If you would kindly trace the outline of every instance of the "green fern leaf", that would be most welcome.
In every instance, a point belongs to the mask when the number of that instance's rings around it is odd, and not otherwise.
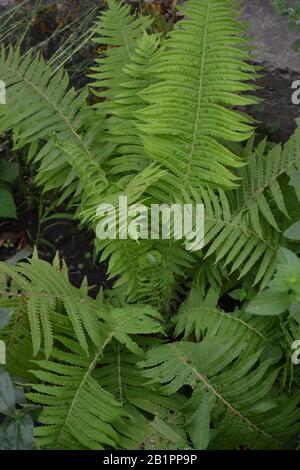
[[[85,105],[87,94],[86,90],[76,95],[74,89],[69,89],[69,78],[66,72],[61,69],[53,75],[51,69],[40,56],[33,57],[32,52],[28,52],[24,57],[20,57],[20,51],[11,49],[7,54],[3,48],[0,57],[0,71],[1,79],[6,82],[7,104],[2,106],[0,110],[0,133],[13,129],[14,148],[23,148],[26,144],[31,144],[30,158],[39,164],[39,172],[36,179],[38,183],[44,186],[45,191],[66,188],[65,183],[73,184],[73,192],[75,192],[78,184],[75,180],[76,176],[67,163],[62,152],[53,145],[53,134],[57,133],[61,139],[71,139],[93,160],[88,146],[94,141],[96,133],[101,125],[99,119],[97,125],[93,124],[93,132],[89,132],[85,137],[80,134],[83,116],[80,111]],[[38,142],[48,141],[38,150]]]
[[[268,359],[261,363],[257,362],[261,351],[256,351],[251,344],[244,342],[240,336],[230,334],[225,336],[207,336],[198,344],[187,342],[173,343],[150,350],[145,361],[141,363],[145,370],[145,375],[154,383],[162,383],[167,393],[171,394],[176,392],[184,386],[189,385],[193,389],[199,385],[202,391],[201,397],[204,391],[210,392],[215,398],[222,411],[215,424],[217,426],[214,437],[210,443],[210,448],[225,449],[232,449],[243,445],[253,449],[277,449],[284,448],[292,437],[299,432],[299,411],[296,406],[299,396],[285,401],[284,411],[279,399],[276,406],[269,411],[253,413],[253,407],[269,395],[280,370],[272,366],[274,360]]]
[[[132,55],[137,44],[137,40],[141,37],[143,33],[151,24],[151,19],[146,17],[135,18],[130,15],[130,6],[123,3],[124,1],[108,0],[108,10],[102,14],[95,26],[95,36],[92,40],[101,46],[106,46],[105,56],[96,60],[97,66],[93,67],[93,71],[92,78],[94,78],[93,87],[104,89],[104,91],[94,91],[98,97],[108,99],[107,106],[103,102],[101,105],[101,114],[109,105],[109,112],[111,112],[114,100],[122,91],[122,83],[127,81],[126,74],[124,68],[130,61]]]
[[[142,132],[145,148],[152,159],[160,163],[171,172],[174,179],[183,190],[198,186],[202,183],[226,187],[232,187],[236,185],[237,178],[226,167],[238,167],[243,164],[238,157],[226,147],[226,142],[247,140],[252,134],[251,120],[244,114],[227,109],[233,105],[248,105],[256,101],[251,97],[238,94],[251,91],[253,87],[245,82],[253,79],[255,75],[253,67],[247,64],[247,40],[243,37],[244,31],[240,23],[235,20],[236,12],[233,8],[234,1],[224,2],[220,0],[188,0],[182,9],[185,17],[176,27],[164,44],[165,48],[153,66],[153,74],[158,81],[142,93],[142,97],[149,102],[149,106],[137,114],[145,123],[138,126]]]

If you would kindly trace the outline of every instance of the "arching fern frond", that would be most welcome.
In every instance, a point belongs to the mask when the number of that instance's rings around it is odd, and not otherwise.
[[[69,449],[82,448],[96,450],[102,448],[103,444],[116,448],[120,440],[114,426],[123,422],[124,417],[129,417],[129,413],[123,408],[117,397],[98,382],[96,371],[102,360],[105,349],[114,339],[126,347],[134,354],[142,353],[141,348],[134,339],[135,335],[148,335],[162,331],[161,318],[159,313],[149,306],[142,305],[126,306],[122,308],[114,308],[107,305],[106,320],[102,325],[101,332],[101,339],[96,347],[91,345],[87,356],[78,343],[68,336],[56,335],[57,346],[52,351],[51,360],[37,361],[38,370],[32,372],[42,382],[33,386],[34,391],[27,395],[34,402],[44,406],[38,421],[43,425],[37,428],[36,434],[41,445],[47,448]]]
[[[248,58],[247,50],[249,42],[243,36],[244,30],[240,23],[235,20],[236,14],[233,1],[209,0],[188,0],[182,10],[185,18],[177,23],[176,27],[164,44],[164,49],[151,69],[158,82],[144,91],[141,95],[150,105],[138,113],[138,117],[146,122],[138,127],[143,133],[145,149],[152,159],[159,162],[170,171],[182,189],[187,190],[191,187],[197,187],[202,183],[229,188],[235,186],[237,179],[228,168],[238,168],[242,163],[238,156],[226,148],[226,142],[242,141],[251,137],[253,130],[250,118],[240,112],[229,109],[232,105],[248,105],[256,102],[255,98],[239,94],[253,90],[253,86],[247,82],[255,77],[255,69],[246,62]]]
[[[70,322],[71,327],[81,346],[87,353],[88,349],[88,337],[96,344],[99,343],[101,323],[98,318],[101,314],[104,314],[104,308],[99,305],[95,305],[94,301],[86,296],[81,290],[74,287],[69,283],[68,278],[64,270],[60,271],[46,262],[35,257],[28,262],[21,262],[15,268],[4,263],[0,263],[0,271],[11,277],[24,293],[24,300],[26,303],[27,314],[30,327],[33,349],[33,354],[37,355],[42,346],[47,357],[51,354],[53,348],[54,334],[54,324],[53,317],[56,311],[57,302],[61,302],[64,307]]]
[[[274,358],[270,357],[264,360],[259,360],[262,351],[258,347],[257,341],[252,342],[254,335],[248,341],[242,336],[230,333],[226,335],[214,334],[212,325],[212,334],[207,333],[204,339],[199,343],[186,342],[172,343],[150,350],[145,361],[141,363],[145,370],[145,375],[154,383],[162,383],[167,393],[172,394],[176,392],[186,385],[190,386],[192,390],[198,388],[197,406],[199,406],[204,392],[209,392],[215,399],[214,409],[211,413],[211,420],[214,432],[211,436],[209,448],[216,449],[232,449],[244,446],[254,449],[279,449],[288,446],[290,441],[299,431],[299,420],[300,412],[297,406],[299,395],[291,399],[285,399],[284,404],[280,395],[274,396],[274,384],[279,373],[279,369]]]
[[[233,313],[227,313],[216,306],[221,293],[213,286],[208,287],[207,292],[203,293],[203,287],[201,283],[195,282],[191,289],[185,302],[182,303],[174,320],[175,324],[175,335],[178,337],[184,334],[184,338],[188,339],[191,335],[195,334],[197,342],[207,334],[215,336],[216,334],[224,336],[230,333],[240,335],[242,342],[242,335],[249,340],[254,337],[260,341],[263,340],[266,342],[271,341],[271,338],[277,325],[277,321],[272,318],[263,318],[256,316],[250,317],[241,311],[237,310]]]
[[[223,266],[229,268],[229,273],[237,273],[239,278],[241,278],[250,273],[252,268],[256,265],[257,269],[254,278],[254,284],[259,284],[263,287],[269,282],[276,267],[276,260],[275,256],[276,250],[282,240],[281,234],[273,228],[269,226],[267,222],[262,222],[263,230],[263,235],[258,235],[253,228],[249,219],[249,213],[243,210],[234,212],[235,207],[231,197],[228,201],[227,194],[219,190],[219,196],[210,190],[202,188],[201,193],[202,197],[197,201],[202,201],[205,206],[205,243],[208,248],[206,254],[206,258],[212,255],[215,257],[215,264],[221,262]],[[199,191],[196,197],[199,197]]]
[[[231,272],[237,271],[240,278],[248,274],[253,268],[258,266],[254,279],[254,284],[260,283],[263,288],[269,282],[276,268],[276,251],[280,245],[286,245],[282,232],[286,229],[289,218],[285,201],[287,178],[288,174],[299,166],[300,160],[300,133],[298,129],[283,148],[279,145],[275,146],[268,153],[264,152],[265,142],[262,142],[256,150],[248,146],[245,151],[245,156],[248,162],[247,166],[239,170],[243,185],[229,195],[221,191],[218,196],[211,190],[201,190],[203,202],[205,206],[206,233],[205,241],[209,248],[206,256],[214,254],[217,263],[223,262],[225,266],[231,266]],[[294,205],[300,207],[296,197]]]
[[[19,50],[11,50],[7,53],[2,49],[0,57],[0,77],[6,83],[7,103],[0,108],[0,132],[13,131],[14,148],[18,149],[30,144],[30,162],[32,159],[40,166],[36,181],[43,186],[45,191],[56,189],[64,189],[67,194],[77,189],[76,175],[67,163],[63,154],[54,144],[53,137],[54,133],[61,139],[67,139],[73,141],[88,155],[91,161],[93,158],[89,148],[94,142],[97,133],[102,124],[100,119],[91,126],[90,132],[80,132],[86,113],[81,114],[81,110],[86,104],[87,90],[77,94],[73,89],[69,89],[69,76],[62,68],[54,76],[51,69],[39,55],[33,57],[31,50],[24,57],[20,57]]]
[[[33,372],[41,383],[33,386],[34,391],[27,395],[34,403],[42,404],[44,407],[38,421],[43,425],[36,428],[36,436],[41,446],[45,448],[68,449],[90,449],[94,450],[101,449],[105,445],[116,447],[118,441],[118,437],[113,425],[121,420],[125,414],[114,396],[102,388],[92,376],[99,357],[103,350],[102,346],[87,357],[83,352],[79,345],[73,340],[65,338],[61,340],[66,351],[55,349],[52,353],[52,361],[38,361],[39,370]]]
[[[60,152],[64,155],[65,159],[69,164],[72,167],[74,176],[79,178],[79,188],[81,195],[80,206],[84,208],[90,208],[90,213],[97,210],[97,205],[99,205],[103,198],[106,190],[109,188],[109,183],[105,174],[101,167],[100,163],[95,160],[90,158],[88,153],[77,145],[71,141],[64,141],[55,136],[54,141],[55,145]]]

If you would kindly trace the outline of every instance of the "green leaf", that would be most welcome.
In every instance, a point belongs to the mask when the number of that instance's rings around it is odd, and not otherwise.
[[[288,308],[290,303],[290,299],[289,295],[285,292],[280,292],[267,289],[254,298],[249,304],[246,309],[247,312],[257,315],[261,315],[266,316],[271,315],[278,315],[285,312]]]
[[[28,450],[32,449],[33,442],[34,438],[34,427],[32,419],[29,415],[24,415],[19,419],[14,420],[12,419],[8,419],[3,422],[0,426],[0,450]]]
[[[285,248],[281,247],[278,252],[278,263],[283,265],[288,264],[292,264],[300,267],[300,261],[296,254],[292,251]]]
[[[4,414],[4,415],[8,416],[14,411],[15,407],[15,392],[13,384],[9,375],[3,367],[0,367],[0,414]]]
[[[11,182],[15,181],[18,176],[19,172],[19,166],[18,164],[13,162],[9,162],[3,159],[0,159],[0,180],[6,182]]]
[[[283,292],[287,292],[291,290],[296,293],[300,293],[300,260],[295,253],[289,250],[284,248],[280,248],[278,256],[278,264],[277,271],[272,281],[269,283],[269,287],[274,291]]]
[[[16,209],[15,203],[12,195],[9,189],[4,183],[0,184],[0,217],[5,218],[17,218]]]
[[[197,411],[195,416],[192,430],[190,432],[190,436],[195,450],[206,450],[209,444],[210,440],[210,414],[211,408],[210,403],[211,397],[211,393],[207,392],[204,394],[199,407]]]
[[[299,241],[300,239],[300,221],[299,221],[295,223],[284,232],[284,235],[287,239],[292,240]]]

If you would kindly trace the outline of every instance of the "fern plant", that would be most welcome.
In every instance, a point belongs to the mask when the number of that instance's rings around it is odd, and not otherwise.
[[[13,267],[1,262],[0,271],[3,276],[0,306],[15,310],[11,321],[0,334],[6,344],[8,370],[29,380],[32,385],[27,399],[42,407],[36,430],[37,443],[41,448],[56,449],[162,449],[268,449],[295,448],[300,430],[298,376],[290,359],[292,340],[297,334],[294,320],[288,318],[284,324],[276,317],[263,317],[249,314],[243,302],[230,313],[220,307],[223,297],[236,286],[266,288],[275,271],[277,250],[281,246],[294,246],[283,235],[287,228],[299,219],[300,206],[294,188],[287,184],[292,173],[300,169],[298,130],[283,147],[263,140],[257,147],[254,143],[254,121],[238,108],[255,103],[253,79],[257,76],[256,67],[249,63],[249,48],[234,0],[188,0],[182,8],[182,18],[165,38],[150,31],[151,19],[131,15],[130,8],[121,1],[108,0],[108,9],[96,22],[94,31],[101,55],[91,73],[91,89],[99,101],[94,107],[87,104],[88,89],[77,93],[68,86],[68,75],[62,68],[55,72],[39,57],[30,52],[21,58],[19,50],[1,51],[0,76],[6,82],[8,106],[0,106],[0,133],[12,131],[14,148],[28,148],[28,163],[37,165],[37,181],[46,190],[61,190],[60,200],[67,198],[76,206],[78,218],[97,232],[99,204],[116,204],[120,196],[127,196],[129,204],[203,203],[205,208],[205,245],[200,251],[188,252],[182,240],[96,240],[97,249],[108,263],[108,273],[115,280],[112,292],[100,292],[96,299],[89,297],[86,282],[78,290],[70,284],[66,267],[56,257],[52,266],[34,255],[32,259]]]

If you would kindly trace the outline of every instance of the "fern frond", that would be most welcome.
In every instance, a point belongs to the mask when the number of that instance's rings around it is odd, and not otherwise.
[[[78,94],[73,89],[69,89],[69,78],[66,72],[61,68],[54,76],[50,67],[45,65],[44,59],[37,55],[34,58],[30,50],[24,57],[20,57],[20,51],[11,49],[7,54],[2,48],[0,59],[0,73],[2,80],[6,82],[7,96],[7,104],[2,106],[0,110],[0,133],[13,129],[14,148],[19,149],[30,143],[35,163],[39,164],[39,171],[36,179],[39,184],[43,185],[45,191],[56,189],[64,189],[74,182],[76,175],[67,163],[63,153],[54,145],[53,134],[57,134],[60,139],[72,140],[93,160],[89,146],[101,124],[100,120],[93,130],[93,135],[88,134],[86,138],[79,133],[82,125],[81,110],[85,105],[87,94],[86,90]],[[38,143],[47,140],[38,152]],[[76,192],[77,181],[72,191]]]
[[[56,137],[54,141],[56,146],[62,153],[65,157],[66,160],[72,168],[73,174],[79,178],[80,189],[81,193],[81,205],[84,207],[94,207],[96,212],[97,204],[99,205],[104,193],[108,188],[109,184],[105,174],[98,162],[89,158],[89,154],[84,151],[77,145],[70,141],[63,141]],[[97,203],[94,202],[97,197]]]
[[[139,267],[137,288],[134,292],[134,299],[144,303],[149,303],[161,311],[168,313],[171,303],[174,296],[176,287],[180,280],[184,279],[195,263],[195,259],[193,258],[192,254],[186,251],[180,242],[176,242],[173,240],[161,240],[154,243],[152,251],[148,251],[142,258],[139,258],[138,267]]]
[[[171,240],[160,241],[156,243],[149,240],[136,241],[129,239],[127,240],[116,240],[99,243],[97,242],[98,247],[104,248],[101,257],[102,261],[108,260],[108,272],[111,278],[116,277],[115,287],[124,287],[128,302],[139,302],[149,304],[153,306],[163,313],[168,311],[177,281],[180,277],[184,277],[184,273],[192,267],[194,260],[190,253],[186,252],[179,244],[176,244]]]
[[[172,437],[164,440],[164,445],[156,443],[162,439],[162,435],[156,427],[157,421],[161,422],[169,421],[173,426],[173,432],[177,421],[181,419],[181,425],[183,421],[180,410],[186,404],[186,399],[178,395],[171,398],[166,395],[162,394],[159,388],[151,386],[147,387],[140,368],[137,367],[137,361],[141,359],[144,355],[143,351],[137,355],[127,351],[119,345],[113,342],[110,347],[106,349],[105,354],[101,362],[101,366],[95,372],[95,376],[103,388],[114,394],[123,405],[128,413],[130,418],[124,420],[123,425],[116,425],[120,436],[120,447],[128,449],[144,448],[148,449],[155,448],[169,448],[170,443],[177,444],[182,441],[188,446],[184,433],[180,432],[181,436],[179,440],[172,441]],[[143,342],[140,346],[147,346]],[[138,436],[135,430],[139,429]]]
[[[228,196],[221,188],[217,193],[208,188],[202,187],[196,191],[192,190],[192,202],[199,204],[203,204],[205,208],[204,213],[204,217],[205,237],[204,235],[206,263],[212,264],[213,259],[216,266],[222,267],[222,269],[228,270],[229,274],[237,273],[240,278],[250,273],[252,268],[256,263],[260,263],[260,268],[256,273],[255,284],[259,283],[263,286],[267,284],[271,278],[276,266],[275,252],[277,247],[282,239],[279,232],[275,230],[266,223],[264,223],[264,230],[263,237],[259,236],[252,227],[249,221],[248,214],[244,209],[235,211],[236,206],[233,201],[232,192]],[[186,201],[191,202],[190,197]]]
[[[114,427],[115,424],[123,422],[123,418],[129,415],[112,393],[102,387],[96,380],[96,370],[101,362],[105,349],[114,339],[127,347],[132,353],[137,354],[143,352],[133,337],[137,335],[146,335],[156,333],[162,330],[160,314],[149,306],[136,305],[120,308],[108,308],[105,322],[102,326],[101,333],[101,339],[97,346],[91,347],[87,356],[79,344],[68,336],[57,335],[56,340],[61,343],[62,347],[52,349],[51,360],[37,362],[39,370],[32,372],[43,383],[34,385],[34,391],[28,395],[33,402],[45,406],[38,420],[43,426],[37,428],[37,436],[41,445],[47,448],[71,449],[78,445],[88,449],[101,449],[103,444],[116,448],[118,441],[118,435]]]
[[[233,1],[209,0],[188,0],[182,9],[185,17],[170,34],[164,45],[164,49],[153,66],[152,72],[158,82],[143,92],[142,96],[150,105],[138,113],[138,117],[146,122],[138,126],[142,132],[145,149],[152,159],[160,163],[171,172],[174,179],[183,190],[198,186],[204,183],[220,187],[235,187],[237,179],[227,167],[235,168],[242,165],[242,161],[226,147],[226,143],[245,140],[251,137],[253,130],[250,118],[243,114],[229,109],[232,105],[247,105],[255,103],[255,99],[239,93],[252,91],[254,87],[247,82],[255,77],[255,69],[246,62],[248,58],[247,49],[248,41],[243,37],[244,29],[236,19],[236,12]]]
[[[276,320],[272,318],[267,319],[256,316],[250,317],[243,312],[237,310],[233,313],[227,313],[216,306],[220,297],[220,291],[214,286],[210,286],[204,293],[202,284],[196,279],[191,289],[185,302],[182,303],[174,320],[175,324],[175,334],[177,337],[183,334],[185,339],[188,339],[191,335],[195,334],[197,341],[198,341],[207,334],[211,334],[227,335],[230,331],[234,334],[245,335],[245,339],[254,335],[258,339],[266,342],[270,341],[278,325]]]
[[[159,312],[149,305],[136,304],[134,305],[127,305],[120,308],[112,308],[106,318],[106,322],[105,327],[108,331],[108,339],[113,337],[126,346],[128,350],[136,354],[142,353],[142,350],[136,342],[128,335],[143,335],[163,332],[163,328],[161,323],[162,318]]]
[[[122,240],[116,233],[116,239],[96,239],[96,247],[101,253],[101,261],[108,261],[108,271],[110,278],[117,278],[115,287],[126,285],[126,291],[130,302],[136,301],[152,305],[160,310],[165,310],[169,304],[175,282],[175,275],[182,275],[185,269],[192,265],[192,257],[178,244],[172,242],[163,244],[159,241],[143,240],[137,241],[130,239]],[[108,188],[108,181],[98,163],[90,162],[77,146],[70,142],[62,142],[57,140],[57,145],[65,154],[67,159],[73,166],[84,188],[81,205],[78,210],[78,215],[82,221],[92,223],[97,235],[97,226],[101,218],[96,214],[100,204],[110,204],[115,208],[116,220],[116,229],[120,229],[119,218],[119,196],[127,196],[128,206],[142,201],[148,188],[163,177],[165,172],[150,164],[134,177],[125,178],[117,185],[111,184]],[[157,260],[155,253],[159,253]]]
[[[300,146],[300,133],[298,129],[295,132],[284,146],[276,145],[269,150],[266,150],[266,139],[262,141],[256,149],[253,149],[251,141],[245,150],[248,165],[238,171],[243,181],[243,187],[236,192],[237,207],[241,210],[245,209],[249,211],[252,227],[259,235],[263,235],[260,225],[260,218],[264,219],[271,226],[280,231],[279,224],[276,219],[278,212],[289,218],[284,197],[284,193],[285,179],[290,172],[296,169],[300,164],[299,150]]]
[[[114,117],[110,117],[109,132],[108,139],[116,144],[115,150],[111,158],[107,162],[109,174],[132,173],[136,173],[146,167],[149,163],[149,158],[146,153],[136,125],[136,112],[144,106],[146,102],[138,95],[153,82],[153,77],[151,73],[151,65],[154,60],[160,44],[159,36],[155,35],[148,35],[145,31],[142,38],[138,40],[136,49],[131,57],[131,61],[125,66],[124,70],[127,76],[126,81],[122,82],[121,87],[123,91],[115,98]]]
[[[290,441],[299,431],[299,419],[300,413],[297,404],[299,400],[299,395],[291,399],[286,399],[283,407],[279,395],[270,410],[265,404],[267,400],[273,397],[272,390],[279,372],[278,367],[274,366],[274,358],[269,358],[259,362],[261,350],[257,348],[257,340],[253,344],[239,335],[230,333],[226,335],[209,334],[199,343],[186,342],[172,343],[150,350],[147,354],[147,359],[140,364],[145,368],[145,375],[154,383],[160,383],[164,385],[164,390],[170,394],[175,393],[184,386],[188,385],[193,389],[200,388],[200,399],[205,391],[209,391],[216,400],[216,404],[212,413],[212,422],[215,431],[208,448],[227,449],[232,449],[244,446],[254,449],[279,449],[288,446]]]
[[[64,272],[60,272],[46,262],[35,257],[28,262],[21,262],[16,267],[12,267],[4,263],[0,263],[0,268],[1,272],[6,274],[14,280],[24,291],[26,296],[27,313],[30,326],[34,356],[39,352],[43,343],[45,353],[48,358],[51,353],[53,345],[53,317],[55,313],[56,304],[59,300],[63,305],[72,326],[73,331],[83,349],[87,352],[88,348],[87,338],[90,338],[95,344],[99,344],[101,322],[98,320],[99,316],[104,314],[104,308],[96,304],[93,300],[86,297],[80,289],[77,289],[70,284]],[[26,280],[25,289],[24,289],[24,283],[20,281]]]
[[[123,3],[124,1],[108,0],[108,10],[101,15],[95,25],[95,36],[92,40],[105,48],[104,57],[96,60],[97,66],[92,68],[94,81],[92,85],[95,88],[105,89],[102,91],[95,91],[96,95],[101,98],[107,99],[107,102],[101,103],[101,113],[108,110],[110,114],[113,107],[114,100],[122,91],[122,83],[127,81],[127,76],[123,68],[128,64],[137,44],[137,40],[141,37],[143,33],[151,24],[152,20],[148,17],[142,17],[134,18],[130,13],[130,6]]]
[[[189,423],[200,405],[204,393],[209,393],[214,401],[210,415],[211,427],[215,429],[211,435],[209,449],[232,449],[244,446],[254,449],[276,449],[289,446],[289,442],[299,431],[299,410],[297,406],[299,394],[289,399],[281,394],[277,385],[277,381],[280,370],[278,362],[284,351],[273,354],[272,349],[275,345],[278,349],[278,325],[276,319],[251,316],[240,311],[229,314],[215,307],[218,295],[212,286],[204,298],[202,290],[204,286],[196,282],[175,318],[177,336],[184,333],[185,339],[196,337],[198,343],[182,341],[152,348],[146,353],[146,360],[141,362],[145,376],[150,380],[150,384],[162,383],[164,391],[170,395],[180,392],[183,386],[189,385],[192,391],[191,398],[183,411]],[[282,401],[286,410],[282,413]]]
[[[36,428],[36,435],[41,446],[45,448],[68,449],[74,449],[74,442],[76,447],[95,450],[100,449],[105,445],[116,447],[118,437],[113,425],[122,420],[124,413],[120,405],[113,395],[103,389],[92,376],[99,357],[103,350],[102,346],[87,357],[79,346],[74,340],[63,338],[62,341],[66,351],[52,350],[52,361],[38,361],[39,370],[34,372],[35,376],[43,383],[34,385],[34,391],[27,395],[34,403],[45,405],[38,421],[43,425]]]
[[[290,217],[286,209],[285,196],[287,192],[284,188],[289,171],[298,167],[300,160],[299,156],[300,134],[298,129],[284,147],[278,146],[273,147],[266,155],[264,151],[265,141],[256,149],[247,148],[245,153],[248,161],[248,166],[239,170],[243,183],[242,187],[234,191],[228,197],[224,191],[219,191],[219,197],[210,189],[203,189],[193,193],[196,199],[201,194],[201,200],[205,206],[205,242],[209,247],[206,256],[215,255],[216,263],[222,262],[224,266],[231,266],[231,272],[238,272],[240,278],[248,274],[254,267],[258,268],[254,277],[254,284],[260,284],[263,289],[269,282],[276,268],[276,252],[279,246],[287,244],[282,234]],[[296,199],[294,205],[300,207]]]

